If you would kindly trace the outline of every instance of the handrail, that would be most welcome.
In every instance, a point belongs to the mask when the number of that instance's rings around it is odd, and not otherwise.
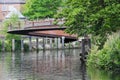
[[[9,30],[22,29],[26,28],[27,27],[35,27],[49,25],[55,25],[55,21],[56,21],[57,25],[61,25],[64,24],[64,20],[63,19],[53,20],[55,19],[47,19],[43,20],[39,20],[33,21],[29,21],[23,20],[25,21],[20,21],[16,22],[16,24],[11,25],[13,24],[9,24]]]

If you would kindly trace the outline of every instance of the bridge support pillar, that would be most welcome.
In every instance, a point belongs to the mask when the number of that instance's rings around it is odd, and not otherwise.
[[[14,53],[15,49],[15,39],[12,39],[12,50]]]
[[[52,38],[50,38],[50,49],[52,49],[53,48],[52,43]]]
[[[57,44],[56,42],[57,46],[57,50],[58,48],[58,37],[57,40]]]
[[[49,43],[47,42],[48,38],[46,36],[45,40],[45,44]]]
[[[21,39],[21,50],[23,53],[24,49],[24,41],[22,37]]]
[[[43,51],[45,51],[45,38],[43,38]]]
[[[32,38],[33,37],[29,36],[29,50],[32,51]]]
[[[62,40],[62,49],[64,49],[65,48],[64,43],[65,37],[63,35]]]
[[[61,42],[60,44],[61,41],[59,37],[58,40],[58,49],[60,48]]]
[[[45,44],[45,49],[48,49],[48,38],[46,38],[48,37],[44,38],[45,43],[44,46]]]
[[[54,47],[56,50],[57,46],[57,38],[54,38],[54,45],[55,43]]]
[[[36,49],[38,52],[39,48],[39,40],[40,39],[36,38]]]
[[[71,47],[70,45],[71,45],[69,41],[69,50]]]

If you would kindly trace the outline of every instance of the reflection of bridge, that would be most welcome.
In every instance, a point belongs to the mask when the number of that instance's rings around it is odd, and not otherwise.
[[[65,22],[63,20],[59,20],[56,22],[58,22],[55,26],[54,21],[54,19],[48,19],[50,20],[45,20],[35,21],[31,21],[19,22],[16,26],[15,24],[15,28],[12,24],[10,27],[10,31],[9,29],[8,33],[15,34],[27,35],[34,36],[43,37],[56,38],[60,38],[65,37],[65,42],[68,42],[77,40],[77,39],[76,35],[71,35],[67,33],[65,33],[64,29],[65,31],[66,27],[60,27],[60,25],[61,25]]]

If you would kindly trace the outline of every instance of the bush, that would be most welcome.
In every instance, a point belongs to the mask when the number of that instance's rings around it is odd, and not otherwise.
[[[0,53],[2,50],[2,42],[0,40]]]
[[[97,47],[95,47],[92,49],[90,55],[89,53],[87,64],[90,65],[92,64],[93,65],[96,67],[97,67],[107,70],[120,70],[120,38],[119,31],[118,33],[114,33],[111,37],[110,35],[107,41],[106,41],[103,47],[103,49],[99,50],[98,51]]]
[[[27,52],[29,51],[29,45],[25,43],[24,46],[24,51]]]

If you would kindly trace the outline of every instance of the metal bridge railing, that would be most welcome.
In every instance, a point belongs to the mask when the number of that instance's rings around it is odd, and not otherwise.
[[[47,20],[46,18],[45,20],[41,20],[31,21],[25,21],[25,20],[23,21],[19,21],[14,24],[13,22],[13,24],[9,24],[9,29],[7,30],[13,30],[26,29],[28,27],[34,27],[32,28],[37,27],[44,26],[48,25],[46,26],[53,25],[60,25],[64,24],[64,20],[62,19],[55,20],[53,19],[49,19]]]

